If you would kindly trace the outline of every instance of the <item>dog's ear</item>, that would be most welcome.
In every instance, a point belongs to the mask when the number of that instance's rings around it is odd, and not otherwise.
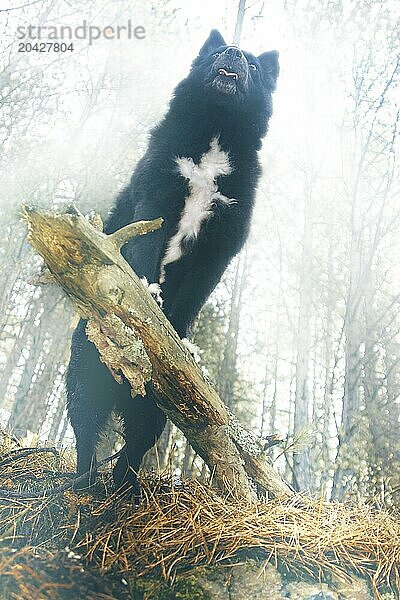
[[[226,44],[222,36],[218,30],[213,29],[210,34],[208,38],[200,50],[199,55],[206,54],[210,54],[214,50],[221,46]]]
[[[276,84],[279,73],[279,60],[278,62],[279,54],[277,51],[271,51],[261,54],[258,58],[261,65],[262,73],[264,80],[267,85],[272,91],[276,89]]]

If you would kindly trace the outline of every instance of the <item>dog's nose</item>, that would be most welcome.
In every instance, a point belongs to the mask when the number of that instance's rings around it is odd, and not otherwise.
[[[244,57],[243,53],[238,47],[232,46],[230,47],[229,47],[225,50],[224,54],[230,58],[235,59],[240,59]]]

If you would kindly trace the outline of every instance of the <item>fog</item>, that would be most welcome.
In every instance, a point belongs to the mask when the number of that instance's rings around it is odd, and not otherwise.
[[[247,1],[239,45],[256,54],[276,48],[280,53],[280,74],[274,98],[274,113],[260,156],[263,167],[250,239],[241,255],[233,261],[194,328],[194,340],[203,350],[202,359],[224,400],[250,429],[263,436],[277,432],[286,440],[274,455],[282,472],[298,488],[325,491],[337,498],[378,496],[393,505],[400,480],[399,411],[400,365],[399,172],[399,3],[389,0],[349,1],[257,1]],[[180,0],[144,2],[121,0],[88,2],[43,0],[29,4],[14,0],[1,10],[0,123],[1,272],[0,413],[3,428],[11,427],[17,436],[36,435],[68,446],[74,439],[65,417],[63,377],[74,319],[73,310],[59,289],[37,288],[30,283],[41,262],[25,240],[25,227],[18,218],[23,203],[61,210],[73,202],[85,213],[93,210],[105,216],[146,147],[149,131],[164,114],[173,88],[184,77],[211,28],[217,27],[228,41],[232,41],[237,17],[237,2],[217,0],[193,4]],[[17,27],[93,24],[102,27],[126,24],[145,27],[145,39],[73,40],[73,52],[18,52]],[[185,440],[174,430],[167,431],[175,440],[174,470],[182,469]],[[197,477],[202,471],[201,460],[195,459],[191,468]]]

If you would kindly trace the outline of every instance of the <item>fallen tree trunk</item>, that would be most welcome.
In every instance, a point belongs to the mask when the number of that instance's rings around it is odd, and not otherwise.
[[[158,395],[158,404],[165,413],[182,431],[194,449],[206,462],[219,489],[250,501],[256,497],[255,487],[274,496],[289,496],[293,492],[274,470],[264,455],[262,447],[254,436],[243,428],[235,417],[228,411],[155,301],[120,253],[121,248],[131,237],[153,231],[162,225],[162,220],[134,223],[110,235],[105,235],[100,229],[99,222],[93,224],[73,208],[67,214],[57,215],[26,206],[22,212],[29,228],[28,239],[42,256],[55,282],[59,284],[73,301],[81,315],[88,320],[87,335],[96,345],[102,358],[118,382],[123,376],[129,381],[133,395],[145,395],[145,384],[151,380]]]

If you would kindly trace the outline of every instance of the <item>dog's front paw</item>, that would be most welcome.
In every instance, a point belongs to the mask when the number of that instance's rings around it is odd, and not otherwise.
[[[212,198],[215,203],[219,202],[224,205],[229,206],[236,204],[238,204],[237,200],[233,198],[229,198],[225,196],[220,192],[215,192],[212,197]]]
[[[149,284],[148,288],[151,294],[156,301],[159,305],[161,308],[163,305],[162,291],[160,285],[157,283],[152,283],[150,284]]]
[[[146,287],[152,296],[156,301],[162,309],[163,304],[162,291],[160,285],[157,283],[149,283],[146,277],[142,277],[141,280],[142,284]]]

